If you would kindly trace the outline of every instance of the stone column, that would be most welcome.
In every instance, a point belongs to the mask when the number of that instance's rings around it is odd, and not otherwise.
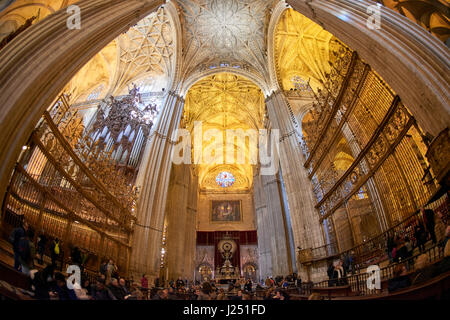
[[[266,196],[263,185],[262,178],[258,173],[254,177],[254,202],[258,239],[259,271],[261,279],[272,276],[272,251],[270,238],[273,233],[273,225],[269,219]]]
[[[144,157],[146,166],[138,179],[138,183],[142,183],[142,187],[138,204],[137,221],[132,242],[132,247],[130,271],[139,278],[146,272],[153,279],[159,275],[159,267],[162,236],[168,187],[169,187],[170,174],[172,165],[171,158],[174,142],[171,141],[172,134],[176,131],[179,125],[184,105],[184,99],[173,92],[169,92],[166,98],[159,121],[156,126],[155,130],[150,136]]]
[[[186,245],[187,235],[192,235],[191,228],[195,228],[195,225],[188,225],[188,207],[190,179],[190,165],[182,164],[180,165],[174,165],[172,170],[171,185],[170,185],[166,211],[167,217],[167,251],[166,255],[168,272],[168,280],[175,280],[184,275],[185,263],[185,256],[190,255],[191,260],[193,256],[191,252],[186,252],[187,247]]]
[[[184,259],[183,267],[182,272],[183,279],[194,280],[195,259],[196,249],[196,220],[197,212],[198,190],[198,176],[192,173],[192,169],[191,171],[190,182],[189,186],[187,207],[186,210],[186,225],[184,233],[184,249],[182,259]]]
[[[307,170],[302,166],[305,161],[298,140],[296,130],[293,123],[293,115],[291,115],[287,101],[282,92],[278,90],[271,95],[266,101],[269,116],[273,129],[280,130],[279,154],[283,177],[285,184],[290,213],[292,224],[295,247],[300,247],[303,249],[319,247],[324,245],[324,240],[318,213],[315,208],[315,203],[312,184],[308,177]]]
[[[287,232],[284,217],[282,201],[279,185],[279,179],[275,176],[262,176],[262,180],[267,202],[267,210],[270,217],[269,221],[270,221],[273,231],[270,235],[272,250],[272,268],[273,276],[286,276],[290,274],[292,270],[288,267],[291,265],[289,261],[289,247],[287,243]]]

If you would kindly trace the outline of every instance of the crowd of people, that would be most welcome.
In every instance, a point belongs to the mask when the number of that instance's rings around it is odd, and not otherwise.
[[[447,244],[450,234],[450,225],[439,212],[437,220],[433,210],[421,208],[420,215],[413,218],[402,226],[390,231],[385,234],[385,251],[390,264],[397,264],[401,263],[401,265],[396,267],[394,271],[394,277],[399,279],[400,286],[405,285],[406,282],[402,282],[404,274],[414,269],[415,260],[411,258],[416,254],[424,253],[426,244],[429,240],[433,245],[437,245],[443,250]],[[344,253],[339,259],[333,261],[329,261],[327,272],[328,278],[328,286],[343,286],[348,284],[348,276],[353,275],[358,267],[354,257],[354,251]],[[436,221],[441,224],[445,231],[443,236],[439,240],[436,234]]]
[[[437,220],[433,210],[421,208],[421,215],[416,217],[402,229],[390,232],[386,236],[386,250],[390,263],[398,263],[403,261],[407,261],[405,267],[409,270],[412,266],[410,259],[414,254],[414,251],[417,247],[418,253],[423,253],[425,250],[425,246],[428,241],[431,241],[433,245],[437,244],[444,249],[448,238],[447,234],[447,230],[441,240],[436,237],[436,221],[443,225],[444,230],[449,228],[448,222],[442,220],[441,215]]]
[[[100,264],[100,269],[97,275],[87,277],[84,268],[87,257],[78,247],[71,248],[70,263],[79,266],[83,276],[80,284],[73,282],[70,289],[67,284],[67,276],[58,271],[57,263],[61,255],[61,243],[59,239],[48,239],[44,234],[40,234],[35,242],[35,232],[25,223],[13,230],[9,238],[14,252],[14,268],[30,277],[32,281],[32,287],[36,299],[44,300],[48,299],[69,300],[253,300],[257,299],[272,300],[289,300],[288,288],[299,288],[301,293],[302,281],[296,274],[285,277],[266,278],[259,283],[255,283],[250,279],[243,279],[231,281],[226,285],[219,285],[213,280],[201,283],[180,279],[164,282],[157,278],[150,286],[148,277],[144,274],[139,282],[121,277],[117,266],[113,260],[107,260]],[[444,237],[440,239],[436,238],[434,213],[431,209],[422,211],[423,221],[418,218],[401,230],[386,234],[386,249],[390,263],[396,263],[393,278],[389,280],[389,290],[392,291],[409,286],[411,284],[407,274],[413,268],[421,268],[423,263],[420,256],[414,265],[411,258],[416,248],[422,254],[425,250],[425,243],[430,240],[445,249],[445,257],[448,257],[450,232],[450,227],[447,221]],[[353,251],[345,253],[340,259],[329,263],[327,272],[328,276],[328,286],[340,286],[348,284],[348,275],[355,273],[355,259]],[[50,255],[51,263],[45,266],[44,255]],[[43,268],[37,271],[35,262]],[[438,268],[447,270],[446,264]],[[443,263],[449,263],[447,258]]]

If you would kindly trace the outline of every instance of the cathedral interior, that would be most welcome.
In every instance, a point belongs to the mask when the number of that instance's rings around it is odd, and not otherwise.
[[[140,285],[144,274],[151,287],[166,287],[178,279],[191,283],[213,282],[218,286],[249,279],[263,291],[275,279],[293,299],[303,300],[315,294],[326,299],[405,299],[449,297],[450,279],[447,241],[450,236],[449,198],[450,138],[450,6],[447,0],[169,0],[16,0],[0,1],[0,189],[1,197],[0,244],[0,297],[16,300],[35,299],[26,284],[31,269],[44,270],[48,263],[66,275],[67,265],[82,265],[82,278],[95,282],[104,263],[112,260],[120,277]],[[368,287],[369,269],[376,265],[382,287]],[[23,258],[20,250],[23,239],[35,247],[37,257]],[[408,278],[409,285],[394,292],[390,286],[399,277]],[[20,227],[24,237],[10,239]],[[259,288],[247,293],[257,300]],[[80,262],[73,252],[82,253]]]

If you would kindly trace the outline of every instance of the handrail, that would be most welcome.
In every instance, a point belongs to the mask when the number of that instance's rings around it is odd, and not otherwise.
[[[416,210],[415,212],[403,220],[399,222],[387,230],[381,233],[367,241],[351,248],[347,250],[339,252],[333,255],[318,257],[313,257],[314,261],[320,261],[328,259],[334,257],[338,256],[342,256],[349,253],[353,251],[355,252],[359,251],[358,249],[365,246],[369,246],[389,234],[393,232],[400,226],[415,218],[419,217],[420,213],[420,210]],[[326,245],[320,247],[312,248],[312,252],[319,250],[325,247],[336,244],[334,243]],[[448,197],[449,196],[445,195],[446,199],[445,201],[448,201]],[[437,201],[440,199],[436,200]]]
[[[424,254],[428,254],[430,264],[435,263],[443,257],[443,250],[436,244],[424,252],[420,252],[414,256],[399,262],[391,264],[381,269],[380,270],[380,276],[382,281],[388,280],[392,278],[394,268],[398,265],[409,264],[419,257],[419,256]],[[366,273],[359,273],[344,277],[339,279],[350,286],[353,292],[357,292],[361,295],[365,295],[375,293],[376,289],[371,290],[367,288],[367,279],[371,276]],[[313,288],[329,287],[329,280],[325,280],[313,284]]]

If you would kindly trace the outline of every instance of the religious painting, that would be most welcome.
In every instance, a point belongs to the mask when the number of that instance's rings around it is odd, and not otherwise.
[[[213,200],[212,203],[211,222],[238,222],[242,221],[241,201],[233,201],[223,200],[217,201]]]

